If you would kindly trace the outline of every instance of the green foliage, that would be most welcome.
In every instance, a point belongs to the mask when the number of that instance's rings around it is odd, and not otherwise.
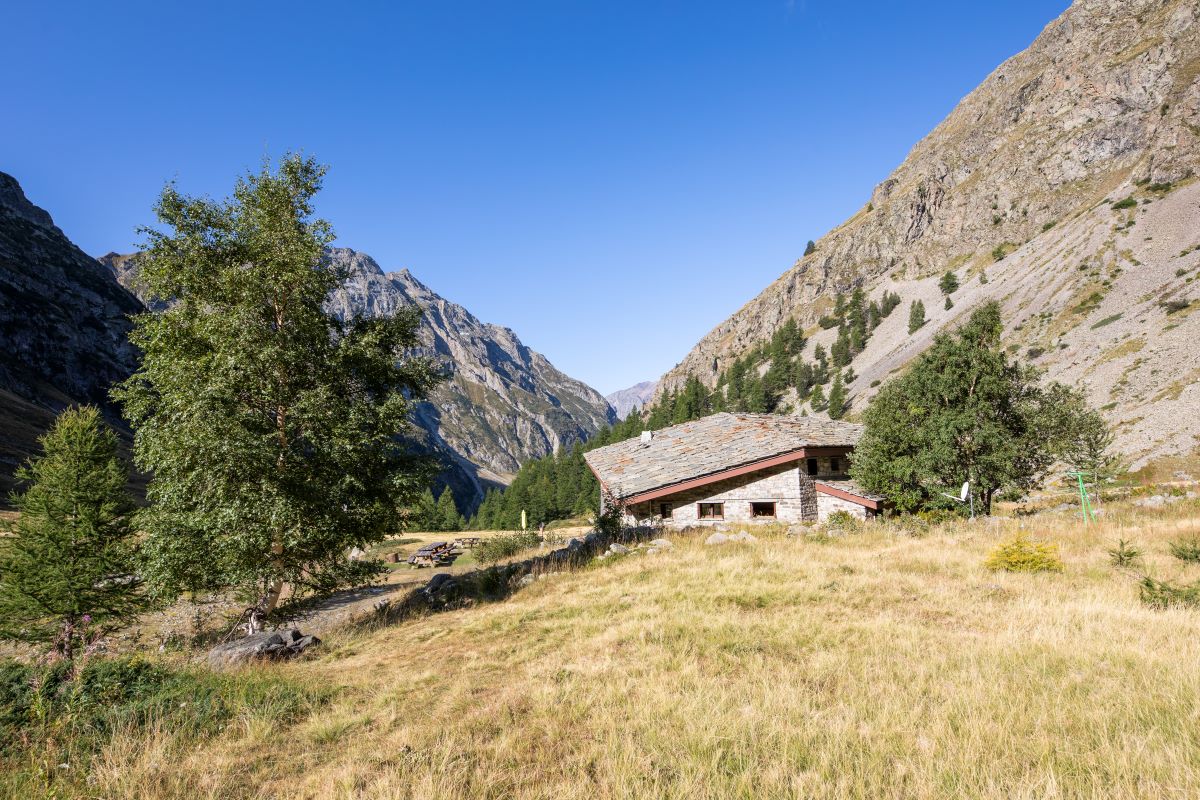
[[[921,328],[926,323],[925,308],[922,300],[916,300],[911,303],[910,308],[908,324],[908,333],[911,335]]]
[[[134,427],[137,465],[152,476],[147,495],[152,505],[138,521],[147,534],[148,579],[157,594],[169,597],[186,590],[234,586],[272,612],[287,584],[295,601],[362,581],[364,570],[346,557],[352,547],[364,548],[393,532],[401,508],[411,505],[429,481],[427,466],[400,437],[410,431],[410,409],[441,377],[430,359],[411,356],[417,346],[418,309],[406,310],[391,318],[341,320],[324,310],[326,297],[351,276],[324,256],[333,235],[327,222],[313,218],[312,202],[326,170],[311,159],[291,154],[273,172],[268,165],[238,181],[229,200],[185,197],[169,184],[155,208],[162,229],[144,228],[148,246],[139,260],[139,277],[153,297],[174,300],[166,311],[138,316],[132,340],[145,354],[140,368],[116,393]]]
[[[997,246],[990,252],[994,263],[1003,260],[1007,254],[1007,248],[1002,244]]]
[[[0,756],[11,764],[29,763],[28,754],[37,756],[33,763],[52,757],[50,764],[70,763],[71,772],[59,771],[48,776],[51,783],[85,775],[89,758],[105,746],[115,732],[158,726],[175,734],[202,738],[218,734],[234,720],[261,718],[276,726],[288,724],[327,701],[333,692],[300,687],[267,673],[243,672],[225,675],[203,670],[177,670],[140,657],[111,659],[90,659],[74,664],[31,665],[10,660],[0,662]],[[6,778],[17,782],[22,777],[13,770]],[[0,793],[7,785],[0,778]]]
[[[486,539],[476,546],[473,552],[479,562],[485,564],[491,564],[518,554],[523,551],[538,546],[540,542],[540,538],[536,532],[519,532],[515,533],[497,535]]]
[[[958,332],[940,334],[904,375],[886,382],[863,416],[866,428],[856,450],[851,473],[865,489],[888,496],[902,512],[943,505],[942,492],[970,480],[978,508],[989,514],[994,494],[1009,487],[1024,491],[1038,485],[1056,459],[1106,459],[1107,429],[1099,415],[1087,407],[1081,394],[1055,382],[1042,386],[1036,369],[1010,361],[999,343],[1002,329],[998,304],[992,302],[978,309]]]
[[[1200,582],[1187,585],[1178,585],[1165,581],[1161,581],[1145,575],[1139,583],[1141,601],[1147,606],[1160,610],[1175,607],[1193,608],[1200,606]]]
[[[1200,563],[1200,537],[1194,536],[1188,539],[1185,539],[1170,543],[1169,548],[1171,555],[1180,560],[1193,563]]]
[[[431,488],[426,488],[415,505],[411,510],[406,521],[406,527],[411,530],[431,532],[456,532],[465,529],[465,521],[458,511],[452,493],[447,485],[435,501]]]
[[[1119,320],[1123,317],[1123,313],[1116,313],[1118,314],[1111,315],[1097,322],[1090,326],[1092,330],[1095,330],[1110,324]]]
[[[1057,222],[1055,219],[1044,224],[1041,229],[1043,233],[1048,232],[1056,226]]]
[[[1114,210],[1120,210],[1137,207],[1137,200],[1131,195],[1117,202],[1113,203],[1112,208]]]
[[[948,294],[945,298],[944,307],[945,310],[949,310],[953,308],[954,304],[950,296]]]
[[[0,638],[53,647],[57,655],[70,661],[83,645],[129,622],[149,606],[136,576],[138,557],[135,536],[130,523],[133,506],[125,488],[129,472],[119,457],[117,438],[93,406],[65,410],[40,440],[44,453],[17,472],[17,477],[30,485],[11,499],[20,516],[8,536],[0,536]]]
[[[1141,550],[1133,544],[1121,538],[1115,547],[1111,548],[1107,551],[1110,557],[1110,561],[1113,566],[1120,568],[1126,568],[1134,566],[1141,560]]]
[[[1022,572],[1028,573],[1049,572],[1062,572],[1065,566],[1058,554],[1057,545],[1030,541],[1022,533],[1008,542],[1002,544],[990,553],[985,563],[986,568],[995,571]]]
[[[846,409],[846,393],[842,372],[836,373],[829,393],[827,410],[830,418],[835,420],[840,419],[844,416]]]
[[[1191,304],[1190,299],[1174,299],[1161,302],[1159,304],[1166,312],[1169,315],[1183,311],[1189,308]]]
[[[825,527],[833,529],[844,530],[854,529],[858,526],[859,520],[849,512],[844,510],[837,510],[829,514],[824,523]]]
[[[828,407],[828,403],[822,386],[816,385],[812,391],[809,398],[809,402],[811,409],[815,412],[825,411]]]
[[[939,289],[943,294],[948,296],[958,289],[960,286],[957,276],[953,271],[948,271],[943,274],[939,281]]]
[[[804,252],[804,256],[812,255],[816,249],[815,241],[809,240],[805,248]]]

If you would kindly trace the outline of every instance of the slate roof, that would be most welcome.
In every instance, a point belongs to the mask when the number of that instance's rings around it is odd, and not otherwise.
[[[832,447],[854,447],[861,435],[862,425],[809,417],[724,412],[655,431],[649,443],[636,438],[597,449],[585,454],[585,460],[607,488],[623,497],[657,489],[805,448]]]

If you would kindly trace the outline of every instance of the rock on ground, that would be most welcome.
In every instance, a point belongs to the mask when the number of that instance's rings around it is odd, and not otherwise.
[[[284,631],[265,631],[249,635],[243,638],[216,646],[208,654],[209,665],[215,669],[261,659],[281,659],[293,657],[310,647],[319,644],[321,640],[313,635],[304,635],[297,628]]]

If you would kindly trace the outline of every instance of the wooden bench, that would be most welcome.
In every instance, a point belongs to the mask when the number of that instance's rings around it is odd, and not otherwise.
[[[408,563],[415,567],[435,567],[453,561],[454,557],[452,544],[445,542],[433,542],[421,547],[408,558]]]

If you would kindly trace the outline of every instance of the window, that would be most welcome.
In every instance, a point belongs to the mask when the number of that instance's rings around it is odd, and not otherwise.
[[[751,502],[751,516],[755,518],[772,518],[776,517],[776,502]]]
[[[830,458],[830,469],[831,473],[836,474],[840,473],[840,460],[837,458]]]
[[[819,474],[818,465],[818,460],[815,458],[809,458],[807,461],[807,474],[811,476],[815,476]]]
[[[672,515],[671,505],[668,503],[659,503],[659,516],[664,519],[669,519]]]
[[[723,503],[699,503],[699,519],[723,519]]]

